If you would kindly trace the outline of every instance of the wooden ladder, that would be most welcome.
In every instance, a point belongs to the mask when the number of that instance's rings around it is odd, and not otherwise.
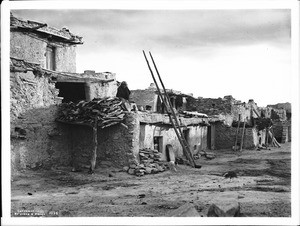
[[[163,82],[157,68],[151,53],[150,51],[149,54],[155,69],[160,82],[163,89],[163,93],[161,92],[148,60],[146,55],[144,51],[143,52],[144,56],[148,66],[150,72],[157,89],[158,93],[159,96],[165,107],[170,120],[172,126],[181,145],[183,149],[183,151],[189,162],[191,166],[195,168],[199,168],[199,166],[195,164],[195,162],[192,155],[188,144],[185,138],[184,137],[182,130],[180,129],[180,125],[177,117],[173,108],[168,94],[166,90]]]

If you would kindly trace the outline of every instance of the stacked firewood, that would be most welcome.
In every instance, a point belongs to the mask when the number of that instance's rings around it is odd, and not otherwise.
[[[140,160],[140,164],[133,164],[133,163],[128,167],[124,167],[124,170],[128,172],[129,174],[138,176],[142,176],[146,174],[155,174],[160,172],[164,172],[167,169],[166,162],[162,161],[161,158],[161,153],[160,153],[156,150],[148,149],[150,148],[140,149],[139,154]]]
[[[76,104],[72,102],[68,103],[61,104],[57,120],[65,122],[74,123],[94,125],[96,120],[98,127],[103,128],[111,126],[120,123],[126,127],[122,122],[124,119],[125,114],[124,112],[125,108],[122,101],[116,97],[112,97],[110,98],[96,98],[89,102],[85,101],[81,101]]]

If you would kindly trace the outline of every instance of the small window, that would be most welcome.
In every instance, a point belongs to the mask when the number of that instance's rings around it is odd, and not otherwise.
[[[53,70],[54,72],[55,68],[55,47],[51,46],[47,46],[46,53],[46,69]]]

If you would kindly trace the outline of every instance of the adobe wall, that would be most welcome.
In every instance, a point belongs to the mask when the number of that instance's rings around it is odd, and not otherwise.
[[[45,67],[46,63],[46,58],[45,56],[47,43],[45,41],[39,40],[23,33],[21,32],[10,32],[10,56],[15,57],[29,61],[29,62],[40,63],[42,67]]]
[[[100,83],[94,83],[90,82],[86,84],[89,88],[89,94],[90,100],[96,98],[115,97],[117,92],[118,86],[117,87],[116,75],[113,73],[95,73],[95,71],[86,71],[82,74],[80,74],[83,78],[87,78],[87,77],[91,78],[95,78],[103,80],[112,80],[113,78],[113,81]]]
[[[10,109],[11,121],[13,122],[20,114],[25,113],[29,110],[36,108],[46,108],[52,105],[58,104],[61,102],[59,98],[57,98],[59,90],[55,88],[55,83],[49,83],[49,78],[45,77],[39,77],[35,76],[32,72],[22,73],[14,72],[10,72]]]
[[[46,47],[49,42],[43,39],[38,39],[26,34],[22,32],[13,31],[15,32],[10,32],[10,56],[15,57],[31,62],[40,64],[42,68],[46,68]],[[56,71],[69,72],[76,72],[76,45],[71,46],[64,44],[54,43],[53,41],[52,45],[56,46],[55,61]]]
[[[216,123],[216,129],[215,136],[216,134],[215,141],[215,148],[218,149],[230,149],[234,146],[235,142],[236,134],[236,130],[237,128],[226,126],[224,124],[220,123]],[[258,144],[258,137],[257,132],[255,128],[245,128],[245,132],[243,144],[243,148],[247,149],[251,149],[255,148]],[[239,140],[240,140],[242,132],[242,128],[240,128],[239,131]]]
[[[291,140],[291,122],[289,121],[284,121],[275,120],[277,121],[273,121],[273,125],[272,127],[274,135],[276,139],[279,143],[283,143],[290,142]]]
[[[130,100],[134,101],[138,106],[140,106],[139,105],[144,107],[147,105],[151,106],[152,111],[155,112],[157,107],[156,106],[157,102],[157,98],[158,96],[155,92],[155,90],[151,89],[145,90],[133,90],[131,91]]]
[[[56,71],[65,72],[75,73],[76,71],[76,45],[69,46],[65,45],[57,45],[56,49],[55,50],[55,69]]]
[[[201,113],[204,113],[208,115],[217,115],[223,113],[227,114],[226,113],[230,114],[231,112],[233,102],[233,98],[200,98],[196,99],[188,96],[187,101],[187,111],[195,111],[195,110]]]
[[[124,124],[128,126],[128,129],[120,125],[111,126],[98,131],[97,161],[96,166],[101,164],[101,161],[110,161],[115,167],[126,166],[136,159],[138,155],[139,124],[135,115],[135,113],[127,113]],[[93,148],[93,132],[91,127],[79,125],[65,125],[66,132],[65,139],[68,140],[67,145],[63,148],[67,149],[71,156],[71,166],[80,167],[89,166]]]
[[[287,119],[286,110],[284,109],[277,109],[270,107],[265,107],[267,108],[263,108],[262,111],[264,114],[266,118],[271,118],[272,120],[283,121],[287,121]]]
[[[171,126],[160,126],[158,125],[140,124],[139,149],[148,148],[154,149],[153,140],[154,142],[154,136],[158,136],[162,137],[163,148],[162,151],[163,156],[162,159],[167,161],[166,152],[166,145],[168,144],[172,145],[176,156],[183,156],[183,152],[182,147],[178,139],[174,130]],[[187,141],[189,145],[190,150],[195,154],[201,149],[207,149],[207,126],[188,126],[189,133],[188,131]],[[193,147],[196,146],[196,148]]]
[[[52,167],[58,164],[65,165],[69,163],[69,156],[66,150],[60,147],[64,146],[65,140],[59,136],[62,132],[58,125],[54,122],[57,110],[57,106],[61,100],[56,98],[58,93],[58,92],[53,83],[49,83],[47,77],[35,77],[32,72],[26,73],[10,73],[10,106],[11,110],[10,114],[11,151],[11,164],[13,174],[24,168]]]

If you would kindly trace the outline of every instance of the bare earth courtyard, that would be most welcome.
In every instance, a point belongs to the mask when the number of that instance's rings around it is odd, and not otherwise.
[[[186,203],[192,203],[196,208],[200,216],[205,217],[209,206],[213,203],[217,205],[227,200],[235,200],[240,203],[242,217],[291,217],[291,143],[285,143],[279,148],[271,148],[271,150],[245,150],[241,152],[234,152],[230,150],[215,150],[216,158],[212,160],[200,159],[196,161],[202,165],[202,169],[196,169],[183,165],[177,165],[177,172],[169,171],[157,174],[146,175],[142,177],[132,176],[119,169],[110,166],[109,162],[100,163],[94,174],[88,174],[87,170],[80,172],[71,172],[71,168],[60,168],[49,170],[25,170],[12,179],[11,216],[22,216],[26,211],[38,213],[42,216],[51,217],[116,217],[120,216],[145,217],[156,217],[167,216],[173,211]],[[235,171],[239,177],[231,179],[224,178],[222,174],[230,170]]]

